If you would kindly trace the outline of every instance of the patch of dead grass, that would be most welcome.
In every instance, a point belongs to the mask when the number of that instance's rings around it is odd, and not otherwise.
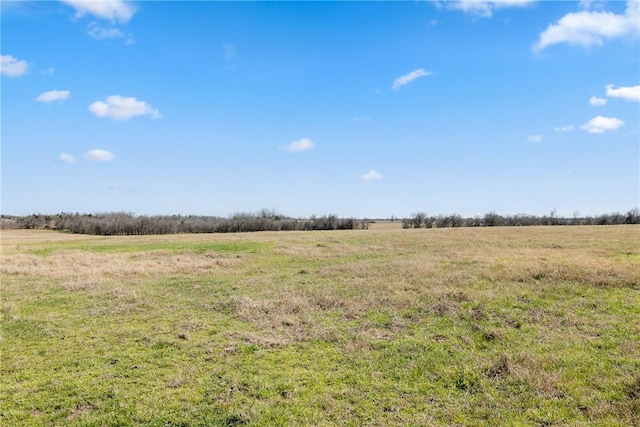
[[[60,251],[47,256],[41,256],[25,254],[16,254],[4,255],[0,267],[0,275],[36,275],[53,279],[68,281],[65,285],[70,289],[77,289],[90,288],[105,279],[131,279],[143,277],[156,277],[179,274],[204,274],[229,267],[238,263],[239,259],[208,254],[199,255],[193,254],[180,254],[164,251],[150,251],[143,255],[122,253],[95,253],[84,251]]]
[[[81,417],[88,414],[96,409],[97,408],[93,405],[88,403],[84,403],[80,404],[77,404],[68,416],[67,418],[68,420],[72,420],[78,417]]]

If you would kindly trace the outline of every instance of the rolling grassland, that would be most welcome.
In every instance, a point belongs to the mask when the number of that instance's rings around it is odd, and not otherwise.
[[[640,226],[507,227],[402,230],[398,223],[375,223],[369,230],[101,237],[32,230],[3,230],[1,262],[0,424],[8,426],[122,426],[427,425],[640,425]]]

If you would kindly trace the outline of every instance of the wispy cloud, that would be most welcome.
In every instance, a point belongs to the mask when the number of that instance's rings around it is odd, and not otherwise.
[[[294,141],[284,148],[290,152],[297,152],[309,150],[315,147],[315,143],[311,140],[307,138],[302,138],[302,139]]]
[[[42,92],[39,96],[35,98],[36,101],[48,103],[55,101],[64,101],[70,97],[70,91],[66,90],[58,91],[60,90],[51,90],[53,91]]]
[[[481,17],[488,18],[493,15],[494,10],[502,8],[527,6],[536,0],[496,0],[492,1],[484,0],[457,0],[455,1],[447,1],[443,3],[449,8],[462,11],[466,13]]]
[[[630,101],[640,101],[640,85],[636,86],[628,87],[624,87],[614,88],[614,84],[610,84],[606,86],[606,92],[607,96],[611,97],[620,98]]]
[[[73,156],[65,153],[62,153],[58,158],[58,159],[60,162],[69,164],[70,163],[74,163],[76,160]]]
[[[368,116],[363,116],[365,117],[354,117],[353,120],[354,122],[359,123],[365,122],[369,122],[373,119],[372,118]]]
[[[593,96],[589,99],[589,104],[593,106],[602,106],[606,105],[607,101],[607,99]]]
[[[539,143],[543,140],[543,136],[539,134],[535,134],[537,135],[532,135],[527,137],[528,142],[533,143]]]
[[[108,187],[109,192],[110,191],[122,192],[137,193],[141,193],[142,191],[136,188],[122,185],[120,184],[113,184]]]
[[[551,172],[547,174],[546,173],[546,178],[554,179],[555,178],[565,178],[570,176],[574,173],[573,172],[572,170],[564,170],[566,171],[558,172]]]
[[[567,14],[540,34],[537,42],[533,47],[534,51],[540,51],[551,45],[561,43],[568,43],[572,45],[580,45],[586,47],[595,45],[599,46],[603,45],[605,39],[612,39],[625,37],[640,38],[640,2],[636,0],[629,0],[624,14],[615,14],[611,12],[586,10]]]
[[[92,37],[97,40],[102,40],[114,38],[121,38],[125,37],[125,33],[122,32],[119,28],[113,27],[106,28],[101,26],[94,22],[91,22],[88,27],[88,34]]]
[[[97,40],[104,40],[118,38],[126,38],[125,45],[130,45],[134,43],[134,39],[132,34],[123,32],[122,30],[116,27],[103,27],[95,23],[90,23],[88,27],[88,35]]]
[[[39,72],[41,75],[53,75],[55,72],[55,68],[52,66],[47,69]]]
[[[382,175],[378,172],[375,170],[371,169],[370,171],[364,174],[359,177],[362,181],[367,182],[375,180],[379,180],[383,179],[383,175]]]
[[[80,0],[60,0],[75,9],[75,17],[80,18],[86,15],[92,15],[98,18],[107,20],[114,23],[116,22],[125,23],[132,18],[136,11],[134,7],[130,3],[123,0],[102,0],[98,1]]]
[[[101,149],[94,149],[87,152],[84,156],[85,160],[96,161],[109,161],[116,157],[114,153]]]
[[[590,133],[602,133],[614,130],[618,128],[625,123],[621,120],[616,118],[612,118],[600,116],[597,116],[585,124],[580,128]]]
[[[92,103],[88,108],[93,114],[99,117],[109,118],[117,120],[127,120],[136,116],[149,116],[154,119],[162,117],[159,111],[151,107],[147,102],[139,101],[133,97],[123,97],[119,95],[114,95],[106,98],[105,102],[99,101]]]
[[[604,8],[606,3],[606,0],[605,1],[599,0],[580,0],[579,3],[580,8],[584,9],[585,10],[600,10]]]
[[[392,87],[392,89],[396,90],[405,85],[419,78],[429,76],[433,74],[433,72],[427,71],[423,69],[418,69],[411,72],[401,76],[394,80]]]
[[[19,60],[10,55],[0,55],[0,74],[10,77],[17,77],[26,74],[28,70],[28,63],[24,60]]]
[[[235,45],[231,43],[227,42],[221,44],[221,48],[222,48],[225,59],[228,61],[235,59],[236,53],[237,50]]]
[[[561,126],[555,128],[555,131],[558,132],[570,132],[574,129],[574,125],[572,123],[571,125]]]

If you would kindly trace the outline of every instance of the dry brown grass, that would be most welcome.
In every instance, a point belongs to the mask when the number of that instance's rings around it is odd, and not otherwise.
[[[77,241],[100,240],[100,237],[83,235],[77,234],[61,233],[53,231],[41,230],[0,230],[0,240],[2,251],[10,250],[18,248],[22,246],[40,243],[55,242]]]
[[[0,268],[0,275],[35,275],[58,280],[83,281],[101,281],[107,279],[124,279],[157,277],[178,274],[205,274],[223,268],[230,267],[239,262],[238,258],[225,257],[208,254],[195,255],[191,254],[178,254],[166,251],[148,251],[143,254],[135,253],[95,253],[76,250],[72,251],[63,251],[45,256],[22,254],[11,254],[2,256],[2,264]]]

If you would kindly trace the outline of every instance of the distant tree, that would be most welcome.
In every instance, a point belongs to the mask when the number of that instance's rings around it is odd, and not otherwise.
[[[503,221],[503,218],[499,215],[494,212],[491,212],[484,215],[484,225],[487,226],[498,226],[502,225]]]
[[[433,218],[430,222],[432,227],[435,228],[441,228],[448,227],[448,219],[445,215],[439,214],[437,217]]]
[[[466,224],[466,226],[473,227],[479,227],[483,225],[483,222],[481,217],[479,216],[475,216],[475,217],[467,219]]]
[[[574,211],[573,216],[570,222],[573,225],[579,225],[581,220],[579,211]]]
[[[640,209],[636,208],[634,208],[627,212],[625,220],[625,224],[640,224]]]
[[[426,220],[427,216],[424,212],[419,212],[412,214],[411,218],[412,220],[412,227],[415,228],[422,228],[425,223],[425,218]]]
[[[449,220],[451,224],[451,227],[461,227],[463,226],[465,221],[463,220],[462,216],[461,216],[457,214],[453,214],[449,216]]]

